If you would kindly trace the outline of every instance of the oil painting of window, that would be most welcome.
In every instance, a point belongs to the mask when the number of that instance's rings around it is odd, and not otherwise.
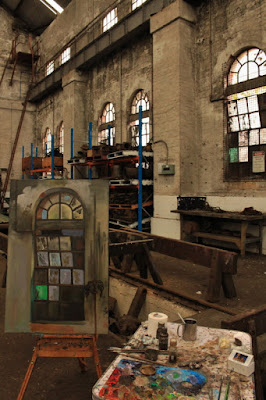
[[[108,235],[109,189],[108,181],[101,180],[93,181],[83,180],[67,180],[63,182],[59,180],[15,180],[11,182],[10,198],[9,241],[5,323],[5,332],[28,332],[46,334],[95,334],[96,325],[98,334],[108,333]],[[102,290],[96,293],[86,289],[86,287],[93,287],[95,281],[101,283]]]

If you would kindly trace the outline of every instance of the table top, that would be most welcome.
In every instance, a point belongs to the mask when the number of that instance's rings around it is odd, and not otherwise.
[[[169,363],[168,355],[160,355],[155,363],[151,363],[146,359],[144,354],[124,355],[118,355],[95,385],[93,389],[93,400],[103,399],[116,400],[120,399],[139,400],[149,399],[156,400],[176,399],[181,400],[218,400],[222,377],[223,383],[220,400],[225,400],[226,386],[230,375],[229,400],[255,400],[254,374],[248,377],[231,371],[227,368],[227,360],[234,346],[234,338],[236,334],[241,337],[242,345],[236,349],[241,352],[251,353],[252,344],[250,334],[241,332],[202,327],[198,327],[196,341],[187,342],[178,336],[177,353],[177,363]],[[142,342],[144,337],[149,339],[145,323],[139,328],[128,343],[127,348],[133,347]],[[169,338],[176,337],[179,324],[173,323],[167,323]],[[149,376],[143,375],[142,365],[156,367],[156,372]],[[201,365],[199,369],[195,369],[196,362]],[[189,387],[183,387],[184,381]]]
[[[253,215],[242,214],[239,212],[219,212],[195,209],[196,210],[173,210],[170,212],[174,213],[178,213],[184,215],[196,216],[200,216],[214,218],[227,219],[231,219],[243,221],[253,221],[262,220],[266,219],[266,214],[251,214]]]

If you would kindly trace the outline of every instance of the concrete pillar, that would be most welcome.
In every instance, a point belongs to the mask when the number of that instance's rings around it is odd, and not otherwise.
[[[153,141],[162,140],[167,144],[159,143],[154,145],[155,170],[154,175],[154,217],[152,221],[152,232],[164,236],[178,238],[180,237],[179,215],[169,212],[177,207],[176,198],[180,195],[182,190],[189,190],[189,172],[187,168],[188,159],[193,159],[195,140],[195,111],[194,100],[195,96],[193,65],[195,11],[191,6],[182,0],[177,0],[151,18],[150,28],[153,37]],[[175,164],[175,175],[158,175],[159,164]],[[168,160],[167,153],[166,144],[168,148]]]
[[[71,128],[74,128],[74,156],[79,151],[81,144],[88,141],[88,130],[86,114],[87,104],[86,98],[87,86],[87,74],[85,73],[75,71],[71,71],[70,73],[63,77],[62,84],[64,96],[63,108],[64,130],[65,134],[64,139],[64,166],[70,170],[69,166],[66,161],[70,159],[71,151]]]

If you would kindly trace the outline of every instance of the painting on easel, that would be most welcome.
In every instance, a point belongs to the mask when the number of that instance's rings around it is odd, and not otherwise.
[[[103,181],[71,180],[50,181],[30,180],[12,181],[11,191],[8,262],[5,330],[9,332],[33,332],[53,334],[95,334],[95,327],[97,324],[97,333],[108,333],[108,183]]]

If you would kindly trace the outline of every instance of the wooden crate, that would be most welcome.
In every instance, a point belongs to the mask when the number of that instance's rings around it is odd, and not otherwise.
[[[42,168],[52,168],[52,157],[46,157],[42,159]],[[54,167],[63,167],[63,157],[54,157]]]
[[[27,170],[31,170],[31,156],[22,158],[22,169],[23,171]],[[42,167],[42,158],[40,157],[33,157],[33,169],[41,169]]]

